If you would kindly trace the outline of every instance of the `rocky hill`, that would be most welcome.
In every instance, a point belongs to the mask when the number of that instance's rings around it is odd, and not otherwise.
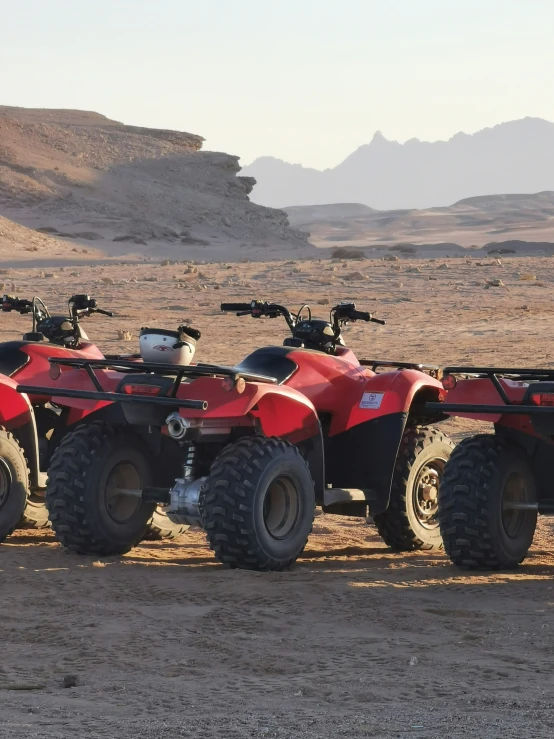
[[[207,246],[227,243],[307,246],[307,235],[290,228],[285,212],[253,204],[248,197],[255,182],[254,178],[241,176],[237,157],[221,153],[201,151],[203,139],[193,134],[123,125],[92,112],[64,110],[35,110],[0,106],[0,217],[54,236],[58,239],[89,243],[98,249],[103,243],[125,245],[155,254],[157,245],[170,243],[180,248],[185,257],[187,246]],[[23,233],[3,222],[2,229],[16,240]]]
[[[423,208],[448,205],[464,198],[499,193],[531,193],[554,189],[554,123],[536,118],[527,118],[484,129],[472,135],[458,133],[447,141],[426,142],[412,139],[403,144],[388,140],[378,131],[371,142],[360,147],[336,167],[322,171],[288,163],[271,157],[263,157],[243,169],[243,173],[255,177],[258,183],[251,195],[255,202],[274,207],[336,203],[361,203],[378,209]]]

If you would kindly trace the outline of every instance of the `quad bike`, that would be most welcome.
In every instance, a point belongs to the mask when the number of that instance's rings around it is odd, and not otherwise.
[[[443,371],[442,383],[448,394],[445,402],[429,402],[426,407],[428,412],[492,422],[495,433],[475,435],[465,439],[457,446],[445,467],[439,499],[439,520],[446,553],[454,564],[465,569],[506,569],[515,567],[524,560],[533,541],[538,514],[554,515],[554,495],[551,488],[554,475],[554,370],[480,367],[446,367]]]
[[[445,395],[434,366],[376,360],[358,360],[342,341],[341,326],[351,320],[382,322],[348,302],[331,309],[330,322],[313,319],[306,305],[295,315],[279,304],[256,301],[221,305],[221,309],[258,318],[284,316],[292,334],[282,345],[259,348],[234,367],[120,361],[51,357],[52,367],[61,380],[58,387],[18,386],[19,393],[49,397],[57,406],[66,408],[75,430],[65,435],[50,463],[46,500],[55,534],[63,545],[79,553],[109,555],[127,552],[139,542],[153,506],[164,503],[173,522],[202,527],[217,558],[232,567],[279,571],[294,562],[306,545],[317,504],[329,513],[367,518],[368,509],[383,539],[396,550],[437,549],[442,545],[436,515],[439,482],[454,444],[437,429],[421,425],[425,402]],[[154,471],[153,460],[173,478],[169,483]]]
[[[96,313],[108,316],[114,315],[98,307],[96,300],[87,295],[79,294],[71,297],[68,302],[68,315],[51,315],[42,299],[35,297],[31,300],[5,295],[0,299],[0,309],[4,312],[15,311],[32,316],[32,331],[23,335],[23,340],[0,343],[0,543],[18,526],[41,528],[49,526],[48,513],[45,505],[46,471],[52,454],[66,431],[68,423],[67,412],[49,402],[49,397],[37,395],[22,396],[16,390],[17,383],[33,381],[43,385],[59,384],[56,369],[51,366],[49,358],[54,357],[72,359],[81,358],[100,359],[104,356],[88,338],[79,320]],[[150,523],[147,533],[150,537],[173,536],[182,532],[183,528],[171,523],[162,511],[156,511]],[[141,359],[139,355],[128,355],[127,359]]]

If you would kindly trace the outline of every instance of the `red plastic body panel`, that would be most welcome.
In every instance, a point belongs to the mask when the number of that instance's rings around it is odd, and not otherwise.
[[[489,378],[470,378],[458,380],[456,387],[448,392],[446,402],[460,404],[502,405],[505,403]],[[523,408],[522,415],[463,413],[458,412],[452,415],[465,418],[484,421],[525,433],[525,434],[542,438],[541,434],[536,431],[530,417]],[[504,378],[498,378],[507,396],[513,404],[518,404],[523,400],[527,387],[525,383],[517,382]]]
[[[32,421],[32,408],[26,396],[18,393],[16,389],[18,383],[9,377],[0,374],[0,425],[8,429],[15,429],[24,425]]]
[[[84,343],[81,350],[73,350],[48,343],[37,343],[22,346],[21,351],[29,355],[30,361],[11,376],[21,384],[34,384],[40,386],[49,386],[55,383],[49,372],[50,368],[49,357],[81,358],[96,359],[102,359],[103,355],[93,343]]]
[[[17,392],[16,388],[18,384],[31,381],[35,384],[43,386],[51,386],[56,383],[49,374],[50,366],[48,358],[54,356],[73,358],[85,357],[90,358],[102,358],[102,354],[94,344],[87,342],[80,351],[71,350],[48,343],[34,343],[21,346],[20,351],[29,355],[29,361],[9,377],[0,374],[0,425],[10,428],[16,428],[30,422],[32,413],[30,403],[27,397]],[[40,401],[42,399],[33,397],[32,402]]]
[[[247,382],[242,393],[225,389],[221,378],[201,377],[180,385],[177,395],[180,399],[208,400],[207,411],[180,409],[181,415],[191,418],[213,419],[238,418],[248,415],[260,421],[264,434],[300,438],[314,433],[318,413],[329,413],[332,417],[330,437],[378,417],[394,413],[408,413],[416,393],[423,389],[430,390],[438,398],[445,394],[441,384],[433,378],[417,370],[398,370],[377,374],[359,365],[351,350],[343,350],[339,357],[316,352],[292,351],[287,356],[297,364],[297,369],[283,385],[273,385],[266,383]],[[48,384],[54,391],[57,383],[68,389],[94,390],[92,382],[83,370],[62,369],[61,377],[54,382],[48,374]],[[53,396],[53,401],[72,409],[71,423],[107,405],[109,401],[96,401],[92,399],[71,399]],[[97,370],[96,375],[104,391],[114,391],[125,375],[111,370]],[[365,408],[360,405],[365,392],[383,394],[378,408]]]
[[[425,388],[430,388],[438,395],[445,392],[437,380],[417,370],[397,370],[376,374],[367,368],[359,365],[352,351],[347,351],[341,356],[333,356],[303,352],[293,352],[287,356],[298,364],[298,371],[287,381],[287,387],[293,387],[311,400],[318,412],[324,412],[332,414],[331,437],[356,425],[390,413],[408,412],[416,393]],[[364,393],[383,393],[379,407],[374,409],[360,407]]]
[[[489,378],[469,378],[458,380],[456,387],[447,392],[447,403],[466,404],[501,405],[505,403]],[[456,416],[496,423],[501,422],[508,426],[520,428],[523,417],[513,416],[504,416],[500,414],[457,413]],[[522,401],[527,387],[524,383],[516,382],[503,378],[498,379],[511,403],[517,403]]]

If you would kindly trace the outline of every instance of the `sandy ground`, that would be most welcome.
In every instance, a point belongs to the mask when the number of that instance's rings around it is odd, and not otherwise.
[[[192,533],[171,544],[145,543],[124,557],[97,561],[63,552],[50,533],[18,532],[0,548],[0,737],[11,739],[89,737],[97,738],[241,737],[423,737],[544,738],[554,735],[553,623],[553,533],[548,519],[542,520],[532,554],[517,572],[473,575],[454,569],[443,554],[393,555],[364,521],[321,516],[304,555],[290,572],[265,574],[226,570],[215,562],[200,533]],[[272,263],[97,265],[63,269],[8,269],[0,275],[5,290],[26,297],[38,292],[53,309],[61,309],[72,292],[87,291],[118,314],[114,319],[91,317],[85,328],[105,351],[134,350],[137,343],[117,340],[118,328],[137,333],[142,324],[173,326],[185,318],[204,331],[197,355],[201,361],[235,362],[253,348],[285,337],[285,325],[220,315],[220,301],[267,297],[295,307],[308,300],[322,317],[328,309],[316,301],[355,298],[359,308],[379,311],[387,326],[352,325],[344,337],[359,355],[448,363],[461,362],[554,366],[552,337],[554,258],[477,262],[473,260],[332,262],[322,261]],[[1,315],[0,341],[14,338],[28,327],[28,317]],[[448,429],[457,440],[475,427],[457,420]],[[63,689],[63,677],[77,676],[78,686]],[[501,280],[502,286],[485,288],[486,280]]]

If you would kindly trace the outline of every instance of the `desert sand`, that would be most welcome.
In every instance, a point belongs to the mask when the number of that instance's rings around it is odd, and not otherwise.
[[[201,533],[189,533],[173,543],[144,543],[124,557],[96,560],[63,552],[51,533],[19,531],[0,547],[1,636],[0,685],[0,738],[13,739],[216,737],[320,738],[349,737],[499,738],[552,737],[554,730],[552,609],[554,605],[552,525],[543,518],[530,558],[515,572],[490,574],[460,572],[442,555],[391,553],[363,520],[318,516],[307,550],[291,571],[267,574],[228,570],[216,563]],[[331,261],[323,250],[314,259],[265,261],[263,249],[249,261],[190,263],[191,253],[182,247],[178,263],[144,262],[144,254],[125,256],[73,252],[67,246],[56,260],[57,239],[43,236],[49,259],[3,243],[2,291],[43,297],[51,309],[62,310],[72,292],[90,292],[115,318],[92,317],[84,327],[105,352],[136,350],[136,339],[118,340],[119,329],[136,335],[142,325],[174,326],[185,319],[203,331],[197,359],[233,364],[255,347],[285,338],[285,322],[266,322],[220,314],[220,301],[268,298],[294,307],[307,302],[323,317],[330,307],[317,301],[354,299],[360,309],[375,311],[388,322],[385,327],[356,323],[345,332],[345,340],[360,356],[452,363],[488,363],[554,367],[554,343],[552,339],[554,258]],[[0,341],[14,339],[28,328],[28,317],[0,315]],[[478,426],[459,420],[444,425],[457,441]],[[76,677],[76,687],[61,687],[68,676]]]

